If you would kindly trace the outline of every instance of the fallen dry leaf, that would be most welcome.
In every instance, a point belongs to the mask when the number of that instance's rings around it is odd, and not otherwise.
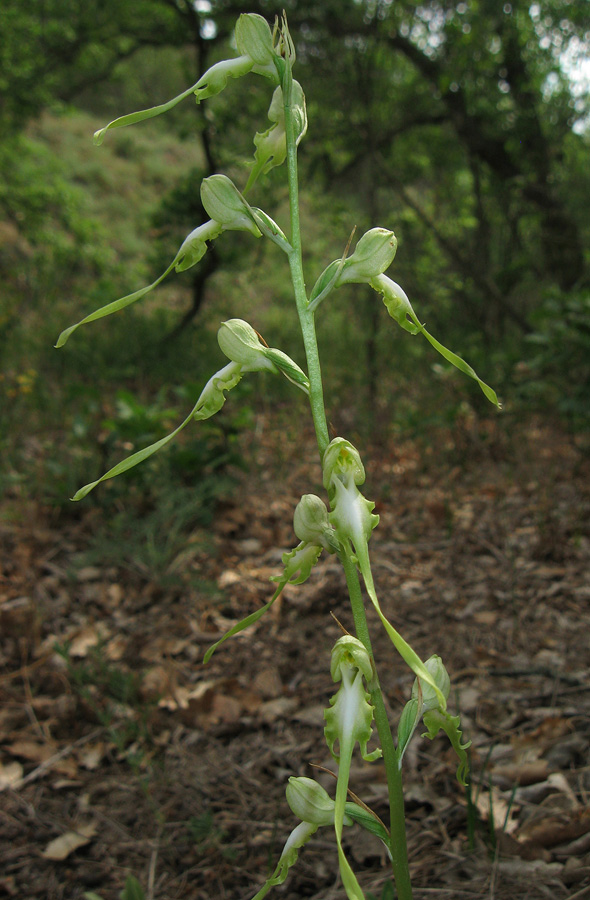
[[[71,657],[82,658],[86,656],[91,648],[97,645],[100,641],[108,636],[108,629],[102,624],[97,626],[87,626],[80,630],[71,641],[69,648],[69,653]]]
[[[549,767],[546,760],[543,759],[539,760],[534,760],[522,763],[507,764],[495,766],[492,771],[493,775],[510,783],[523,786],[530,785],[545,781],[547,779]]]
[[[574,840],[579,837],[590,832],[590,811],[583,810],[578,814],[571,815],[566,819],[563,815],[557,816],[549,816],[539,821],[533,821],[525,824],[518,832],[517,836],[518,840],[532,842],[544,847],[553,847],[559,844]]]
[[[43,851],[41,855],[45,858],[56,861],[61,861],[65,859],[73,852],[77,849],[88,844],[96,833],[97,829],[97,823],[91,822],[80,826],[76,831],[69,831],[51,841]]]
[[[492,791],[482,791],[476,801],[476,806],[483,820],[488,821],[492,818],[494,831],[504,832],[508,834],[512,834],[516,831],[518,824],[513,817],[516,811],[515,805],[507,802],[496,787],[492,787]]]
[[[21,764],[15,761],[7,764],[6,765],[0,764],[0,792],[9,787],[15,788],[20,781],[23,775],[23,768]]]
[[[39,764],[48,760],[57,752],[57,745],[50,743],[41,743],[31,740],[19,740],[9,745],[6,749],[14,756],[26,759],[32,762]]]
[[[87,745],[79,755],[79,762],[86,770],[94,770],[98,768],[105,755],[105,745],[102,741],[95,744]]]

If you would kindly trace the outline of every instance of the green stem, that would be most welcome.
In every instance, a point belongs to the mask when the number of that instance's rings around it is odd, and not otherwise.
[[[285,102],[285,121],[287,152],[287,165],[290,207],[291,241],[292,250],[288,256],[295,297],[305,349],[310,387],[310,404],[320,455],[322,455],[329,443],[329,437],[324,405],[322,380],[314,317],[314,313],[309,311],[303,270],[299,213],[299,200],[296,135],[291,103],[290,72],[283,83]]]
[[[296,136],[292,105],[292,75],[288,64],[282,82],[284,101],[292,252],[288,256],[296,303],[303,337],[310,383],[310,403],[319,450],[321,457],[330,442],[324,404],[321,371],[313,311],[309,310],[302,263]],[[401,770],[375,668],[375,675],[368,687],[375,710],[375,719],[383,753],[390,801],[390,825],[392,844],[392,866],[396,885],[398,900],[413,900],[408,863]],[[347,581],[357,635],[366,648],[374,662],[369,634],[356,566],[342,552],[341,557]]]
[[[386,772],[390,806],[390,825],[392,856],[392,864],[398,900],[412,900],[412,890],[408,862],[403,792],[401,770],[375,665],[358,573],[356,566],[344,552],[340,556],[344,569],[357,636],[367,650],[373,662],[374,677],[368,687],[374,709],[375,721],[381,745]]]

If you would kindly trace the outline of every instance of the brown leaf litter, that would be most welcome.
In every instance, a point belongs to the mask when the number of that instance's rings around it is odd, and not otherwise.
[[[257,464],[205,537],[212,552],[200,552],[198,534],[175,563],[176,587],[160,587],[144,572],[75,564],[87,538],[85,528],[32,505],[19,524],[0,517],[0,859],[0,898],[81,898],[86,890],[116,900],[129,871],[141,881],[150,899],[243,900],[253,895],[274,863],[293,822],[283,794],[289,775],[313,774],[310,763],[334,769],[322,737],[322,712],[330,695],[329,650],[340,631],[330,612],[352,629],[342,574],[333,557],[322,559],[305,585],[288,588],[273,612],[219,649],[206,669],[201,666],[203,651],[236,621],[266,602],[272,590],[268,577],[280,570],[280,553],[294,545],[290,516],[301,492],[321,490],[311,435],[298,435],[290,451],[281,442],[281,472],[291,472],[278,498],[273,495],[276,449],[262,422],[249,448]],[[467,792],[454,781],[455,763],[445,740],[413,739],[405,758],[408,841],[416,900],[518,900],[590,898],[590,680],[590,485],[588,459],[558,428],[532,424],[499,451],[448,466],[422,461],[417,444],[387,445],[367,453],[367,495],[376,498],[381,521],[371,544],[376,584],[385,612],[424,657],[438,651],[452,675],[452,707],[461,711],[464,733],[472,739],[472,780]],[[332,833],[323,829],[306,848],[278,898],[342,898]],[[408,696],[413,679],[371,617],[382,682],[394,721]],[[345,843],[364,888],[378,898],[389,873],[378,844],[350,828]],[[383,765],[359,763],[353,771],[352,788],[384,819],[388,814]],[[316,769],[328,791],[333,779]]]

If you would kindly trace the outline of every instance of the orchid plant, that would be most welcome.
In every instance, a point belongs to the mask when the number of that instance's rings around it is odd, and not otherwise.
[[[407,854],[401,772],[405,751],[421,720],[431,740],[442,730],[446,733],[458,757],[457,779],[465,784],[468,763],[458,717],[446,711],[451,682],[439,655],[423,661],[387,618],[379,602],[371,569],[369,541],[380,518],[373,512],[375,504],[360,493],[366,473],[358,450],[344,437],[329,438],[315,326],[316,312],[344,283],[368,284],[380,295],[392,320],[412,335],[421,335],[449,362],[476,381],[487,399],[499,407],[497,395],[464,360],[446,348],[425,329],[403,289],[386,274],[396,254],[397,240],[392,230],[376,226],[361,236],[352,252],[330,263],[319,276],[308,296],[305,286],[299,213],[297,151],[307,129],[305,97],[300,84],[292,77],[297,54],[284,16],[272,29],[261,15],[240,15],[235,28],[236,57],[214,64],[194,85],[167,103],[117,118],[94,135],[98,145],[109,131],[160,115],[191,95],[199,103],[229,87],[229,80],[253,74],[263,76],[272,92],[268,114],[270,126],[254,136],[255,156],[242,191],[223,173],[203,179],[200,196],[209,220],[196,226],[183,242],[167,269],[152,283],[93,312],[61,333],[55,346],[62,347],[77,328],[123,309],[155,289],[174,268],[178,273],[198,264],[211,244],[227,231],[240,230],[275,243],[286,256],[305,349],[307,374],[284,351],[268,346],[250,324],[237,317],[220,324],[217,343],[228,362],[212,375],[189,414],[169,435],[129,456],[75,494],[78,501],[102,482],[134,467],[165,446],[189,423],[209,418],[220,411],[230,390],[246,375],[260,370],[283,376],[308,396],[322,467],[327,500],[305,493],[294,511],[294,532],[300,543],[282,556],[283,571],[272,578],[277,587],[267,603],[232,627],[205,655],[204,662],[227,640],[250,626],[267,612],[287,585],[305,582],[322,553],[337,554],[344,569],[356,635],[344,634],[332,650],[331,675],[339,687],[325,712],[325,738],[338,770],[334,800],[315,779],[290,777],[287,787],[287,803],[300,821],[289,836],[273,874],[255,896],[259,900],[285,879],[306,842],[322,827],[333,827],[343,888],[349,900],[363,900],[364,894],[345,854],[342,841],[344,826],[359,825],[383,842],[390,860],[399,900],[411,900],[412,893]],[[384,703],[364,608],[361,582],[392,645],[416,678],[394,734]],[[356,751],[367,761],[383,760],[389,792],[390,817],[388,826],[348,789],[351,764]],[[270,169],[286,163],[291,223],[287,235],[265,211],[250,204],[246,196]],[[367,751],[374,725],[378,747]]]

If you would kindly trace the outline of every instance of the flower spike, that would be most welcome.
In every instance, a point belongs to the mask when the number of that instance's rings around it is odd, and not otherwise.
[[[338,763],[338,772],[334,818],[334,822],[341,878],[349,900],[364,900],[364,895],[343,851],[341,840],[346,808],[346,801],[354,746],[359,743],[361,754],[366,761],[372,761],[382,756],[380,748],[368,753],[367,745],[372,733],[373,708],[362,681],[372,679],[373,669],[368,652],[358,639],[350,635],[345,635],[336,642],[332,651],[331,674],[334,681],[340,681],[340,688],[330,701],[330,708],[325,710],[324,715],[326,721],[325,736],[330,751]],[[338,742],[338,754],[335,753],[335,742]]]

